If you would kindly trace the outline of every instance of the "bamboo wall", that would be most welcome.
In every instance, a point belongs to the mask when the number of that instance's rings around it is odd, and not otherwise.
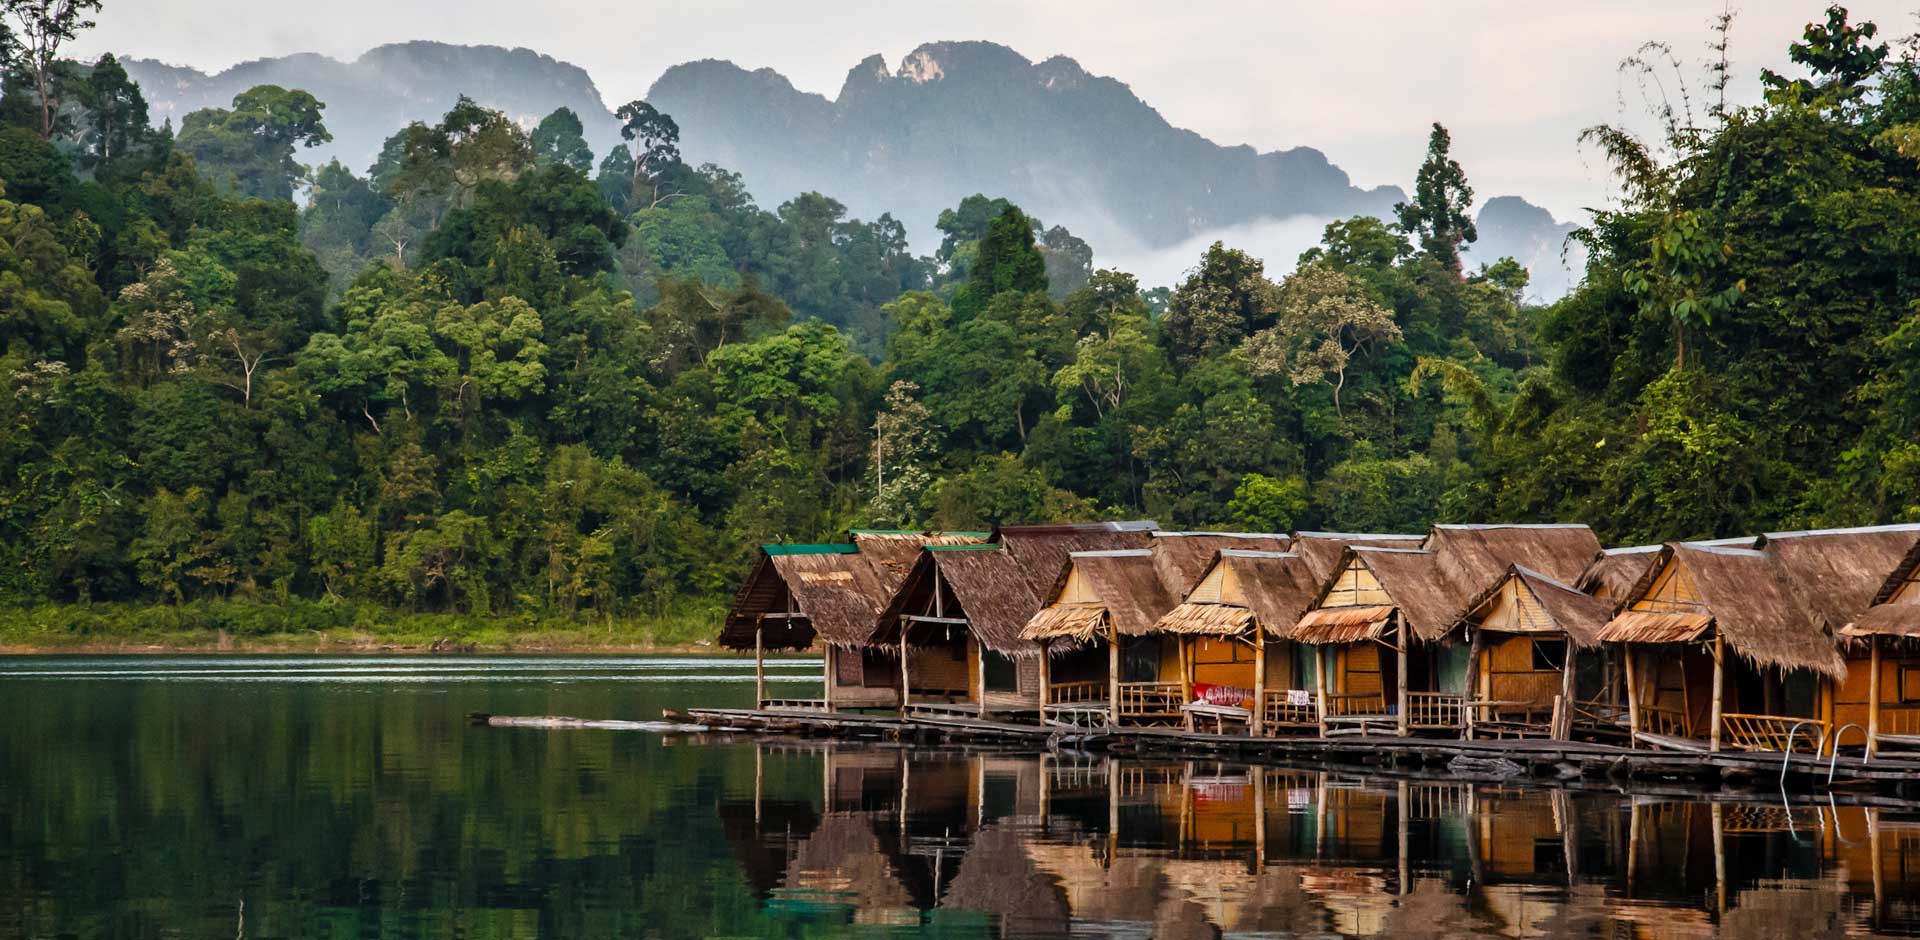
[[[836,707],[899,707],[899,679],[897,662],[883,664],[884,656],[877,653],[868,656],[861,651],[829,646],[826,650],[828,686],[828,696]]]
[[[1560,640],[1571,653],[1571,644],[1559,638],[1538,638],[1526,636],[1504,636],[1488,644],[1482,651],[1480,686],[1486,697],[1491,700],[1522,702],[1546,707],[1561,690],[1562,674],[1558,669],[1538,670],[1534,668],[1533,646],[1537,639]]]
[[[1883,642],[1880,684],[1881,715],[1879,728],[1883,733],[1906,734],[1920,733],[1920,702],[1902,703],[1902,671],[1906,673],[1905,692],[1909,699],[1920,699],[1920,649]],[[1832,718],[1835,730],[1849,722],[1867,727],[1870,696],[1870,655],[1865,645],[1848,651],[1846,677],[1834,684],[1834,712]],[[1848,730],[1846,744],[1853,744],[1856,731]]]

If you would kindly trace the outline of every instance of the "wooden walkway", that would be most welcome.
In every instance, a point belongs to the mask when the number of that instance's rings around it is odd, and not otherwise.
[[[1470,740],[1435,737],[1266,737],[1141,727],[1079,729],[960,716],[915,716],[777,709],[699,709],[667,713],[666,720],[687,722],[707,730],[937,744],[1016,745],[1039,749],[1098,750],[1145,757],[1215,757],[1255,761],[1304,761],[1394,770],[1442,767],[1463,778],[1520,775],[1566,779],[1665,779],[1743,783],[1759,787],[1777,787],[1783,770],[1796,786],[1824,785],[1831,767],[1834,782],[1902,789],[1902,796],[1920,797],[1920,759],[1839,757],[1795,753],[1790,759],[1778,752],[1724,751],[1712,754],[1675,747],[1639,747],[1537,738]],[[537,719],[553,728],[563,719]],[[528,721],[495,718],[497,725]]]

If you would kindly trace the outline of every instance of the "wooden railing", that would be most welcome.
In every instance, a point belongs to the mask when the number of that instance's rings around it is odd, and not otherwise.
[[[827,710],[827,705],[825,701],[820,699],[782,699],[771,698],[760,700],[758,707],[765,710],[790,710],[823,711]]]
[[[1920,706],[1910,705],[1888,705],[1882,704],[1877,727],[1880,734],[1906,736],[1920,736]]]
[[[1179,718],[1183,692],[1182,682],[1136,682],[1119,684],[1119,713],[1122,718]]]
[[[1687,714],[1681,710],[1666,707],[1644,706],[1639,709],[1641,727],[1636,730],[1660,735],[1678,737],[1690,737],[1691,729]]]
[[[1109,684],[1103,680],[1094,681],[1079,681],[1050,684],[1048,690],[1048,705],[1067,705],[1106,702]]]
[[[1828,730],[1828,724],[1820,720],[1764,715],[1726,713],[1722,715],[1723,745],[1748,750],[1783,751],[1789,746],[1789,736],[1795,726],[1799,726],[1798,734],[1792,734],[1791,746],[1796,750],[1804,749],[1816,754],[1822,751]]]
[[[1462,727],[1464,723],[1465,697],[1459,693],[1437,692],[1408,692],[1408,727],[1424,729],[1449,729]]]
[[[1613,703],[1602,701],[1576,701],[1573,708],[1573,723],[1577,726],[1614,730],[1624,734],[1629,718],[1629,710],[1624,703]]]
[[[1287,691],[1270,690],[1265,693],[1263,720],[1267,726],[1309,726],[1317,724],[1318,718],[1317,706],[1310,700],[1305,704],[1289,704]]]
[[[1328,718],[1358,715],[1384,715],[1388,713],[1385,701],[1380,692],[1369,693],[1346,693],[1325,695]]]

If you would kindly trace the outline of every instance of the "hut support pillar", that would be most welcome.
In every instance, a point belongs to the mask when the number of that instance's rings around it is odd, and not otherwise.
[[[833,712],[834,661],[838,650],[831,643],[823,646],[823,706],[826,711]]]
[[[1637,748],[1637,734],[1640,726],[1639,715],[1639,692],[1636,665],[1636,654],[1632,647],[1623,643],[1621,647],[1622,659],[1624,667],[1629,723],[1629,748]]]
[[[907,625],[903,623],[901,637],[899,645],[900,667],[900,709],[899,713],[902,718],[906,717],[908,711],[910,686],[909,673],[907,631]]]
[[[1050,697],[1050,657],[1047,643],[1043,641],[1039,644],[1040,648],[1038,665],[1039,683],[1039,692],[1038,709],[1040,725],[1045,726],[1047,722],[1047,707]]]
[[[1410,669],[1410,646],[1406,622],[1403,615],[1396,615],[1397,623],[1396,638],[1397,658],[1397,734],[1403,738],[1410,734],[1410,691],[1408,678]]]
[[[1180,670],[1181,702],[1183,706],[1193,700],[1191,670],[1189,663],[1194,651],[1193,641],[1188,637],[1176,636],[1175,640]],[[1194,730],[1193,720],[1191,712],[1185,712],[1184,725],[1188,731]]]
[[[1265,650],[1264,629],[1256,623],[1254,631],[1255,665],[1254,676],[1254,699],[1250,724],[1250,733],[1255,736],[1264,735],[1264,720],[1265,714],[1267,662]]]
[[[985,718],[988,712],[985,676],[986,658],[988,651],[983,642],[976,639],[974,644],[975,648],[977,663],[976,685],[975,692],[979,716]]]
[[[1328,661],[1329,647],[1322,645],[1313,646],[1315,660],[1316,688],[1318,703],[1317,711],[1319,718],[1318,735],[1324,739],[1327,733],[1329,665]]]
[[[1882,655],[1878,635],[1869,635],[1869,662],[1870,666],[1869,687],[1869,700],[1866,732],[1867,736],[1866,755],[1869,760],[1876,755],[1878,750],[1877,741],[1881,708],[1881,681]]]
[[[763,640],[764,626],[762,621],[756,619],[755,640],[755,680],[756,700],[755,709],[760,709],[764,707],[766,699],[765,691],[764,650]]]
[[[1721,750],[1722,736],[1725,666],[1724,658],[1724,639],[1716,629],[1712,650],[1714,665],[1709,736],[1709,752],[1717,752]],[[1718,818],[1718,804],[1716,804],[1716,821]]]
[[[1559,707],[1555,709],[1552,739],[1564,741],[1569,740],[1575,700],[1576,676],[1575,670],[1577,653],[1570,637],[1564,643],[1564,657]]]
[[[1118,635],[1109,615],[1108,634],[1109,656],[1109,724],[1115,727],[1120,726],[1120,669],[1121,661]]]
[[[1467,687],[1466,704],[1463,710],[1463,738],[1470,740],[1475,737],[1475,726],[1478,710],[1472,702],[1490,698],[1482,671],[1482,660],[1483,654],[1482,643],[1483,631],[1474,631],[1469,644],[1470,651],[1467,669]]]

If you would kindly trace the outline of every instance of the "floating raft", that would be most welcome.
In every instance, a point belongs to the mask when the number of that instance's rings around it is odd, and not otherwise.
[[[1856,757],[1753,751],[1702,752],[1544,739],[1473,740],[1417,737],[1255,737],[1164,728],[1129,727],[1082,730],[957,716],[899,716],[800,709],[693,709],[667,716],[718,731],[948,744],[1025,744],[1036,748],[1094,750],[1149,757],[1219,757],[1261,762],[1308,761],[1392,769],[1442,768],[1464,758],[1454,769],[1461,776],[1474,776],[1472,768],[1505,760],[1533,776],[1726,780],[1772,785],[1784,776],[1799,782],[1841,782],[1899,789],[1920,799],[1920,759],[1881,757],[1868,761]]]

